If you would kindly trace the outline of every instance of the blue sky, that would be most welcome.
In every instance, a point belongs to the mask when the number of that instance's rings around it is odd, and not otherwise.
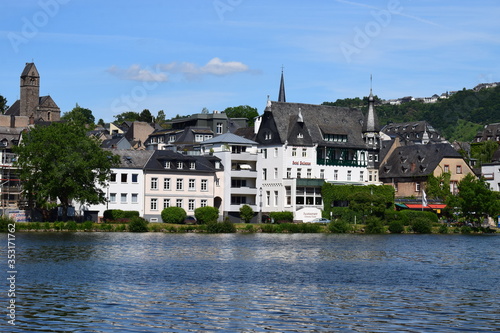
[[[395,0],[374,1],[320,0],[315,1],[279,0],[194,0],[190,1],[146,0],[101,1],[91,0],[23,0],[19,1],[2,1],[0,13],[0,95],[6,97],[9,105],[19,98],[19,77],[26,62],[34,61],[41,75],[41,95],[51,95],[63,112],[71,110],[76,104],[92,110],[96,120],[113,121],[116,114],[129,110],[139,112],[147,108],[155,115],[163,109],[168,117],[198,113],[205,107],[211,110],[223,110],[228,106],[249,105],[263,111],[269,94],[272,101],[277,99],[282,65],[284,69],[287,101],[318,104],[339,99],[368,96],[372,73],[374,94],[386,99],[408,96],[423,97],[464,88],[471,88],[479,83],[500,81],[500,5],[494,0],[463,1],[459,0]]]

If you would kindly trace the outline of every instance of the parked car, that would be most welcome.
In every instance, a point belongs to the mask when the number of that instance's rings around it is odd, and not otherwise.
[[[316,219],[315,219],[309,222],[310,223],[330,223],[330,220],[325,218],[318,218]]]

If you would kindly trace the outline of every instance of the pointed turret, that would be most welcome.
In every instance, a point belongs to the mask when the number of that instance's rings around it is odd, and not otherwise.
[[[368,111],[365,120],[363,124],[363,130],[362,128],[363,133],[371,132],[372,133],[379,133],[380,129],[380,128],[377,115],[375,111],[374,102],[374,96],[373,96],[371,84],[370,85],[370,94],[368,100],[369,104],[368,107]],[[372,79],[370,76],[370,80],[372,81]]]
[[[281,77],[280,88],[279,93],[278,102],[286,102],[285,91],[284,81],[283,66],[282,68]]]

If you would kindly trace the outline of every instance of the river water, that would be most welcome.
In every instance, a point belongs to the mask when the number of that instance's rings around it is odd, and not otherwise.
[[[8,325],[6,316],[0,321],[0,329],[4,332],[487,332],[500,331],[500,237],[495,235],[344,235],[322,234],[225,234],[221,235],[146,233],[18,233],[16,237],[16,326]],[[7,292],[0,295],[5,315],[8,305]],[[2,236],[2,253],[6,253],[7,237]],[[4,282],[4,290],[8,290],[8,282]]]

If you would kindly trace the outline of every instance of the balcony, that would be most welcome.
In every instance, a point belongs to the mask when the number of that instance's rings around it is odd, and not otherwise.
[[[232,193],[230,194],[247,195],[253,196],[257,195],[257,188],[253,187],[231,187],[230,192]]]
[[[319,165],[334,166],[340,166],[361,167],[366,167],[368,163],[354,160],[332,159],[326,159],[318,158],[317,160],[317,164]]]

